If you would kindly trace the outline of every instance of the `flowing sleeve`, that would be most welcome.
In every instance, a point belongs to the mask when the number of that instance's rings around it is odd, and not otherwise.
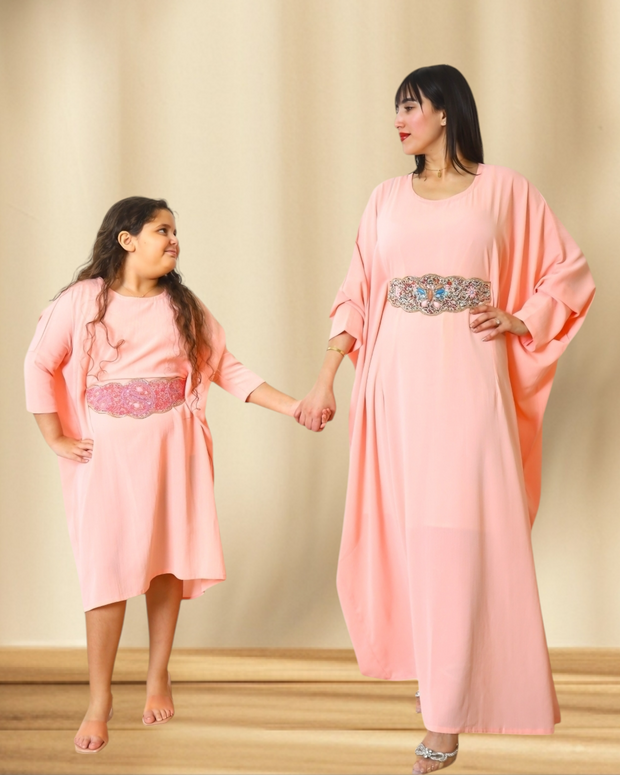
[[[377,242],[377,218],[379,193],[381,187],[377,187],[371,196],[362,216],[349,269],[335,299],[330,315],[332,321],[330,339],[344,332],[348,333],[356,340],[350,354],[354,353],[364,344],[367,327],[369,296],[369,279],[371,275],[371,265]]]
[[[518,289],[517,309],[513,314],[524,322],[530,332],[529,336],[519,337],[520,345],[532,354],[540,354],[547,363],[554,363],[580,328],[594,296],[594,283],[583,253],[558,219],[542,196],[532,185],[528,183],[524,213],[516,213],[516,225],[522,222],[523,228],[516,229],[512,253],[516,257],[514,269],[519,275],[516,285]]]
[[[25,359],[25,382],[27,411],[34,413],[53,413],[59,411],[58,391],[59,383],[63,380],[61,370],[66,361],[70,358],[72,351],[73,315],[72,293],[66,291],[52,303],[41,313],[36,330]]]
[[[593,299],[595,286],[584,255],[538,191],[523,178],[513,188],[514,199],[502,290],[505,308],[524,321],[530,333],[525,336],[507,336],[506,341],[509,369],[517,417],[526,488],[532,523],[535,517],[540,499],[542,456],[542,431],[543,417],[555,373],[557,361],[581,326]]]

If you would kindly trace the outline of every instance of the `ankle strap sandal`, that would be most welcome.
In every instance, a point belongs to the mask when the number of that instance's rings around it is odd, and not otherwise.
[[[428,748],[421,742],[415,749],[415,754],[424,758],[439,762],[444,762],[457,755],[459,747],[458,742],[455,750],[451,753],[438,752]]]

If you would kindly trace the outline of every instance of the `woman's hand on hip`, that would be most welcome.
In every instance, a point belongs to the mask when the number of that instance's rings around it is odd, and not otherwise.
[[[297,408],[293,414],[298,423],[313,431],[318,432],[322,431],[328,422],[332,420],[336,412],[336,404],[333,389],[319,385],[315,385],[305,398],[301,400]]]
[[[74,439],[64,436],[60,436],[48,445],[60,457],[78,462],[85,463],[89,462],[92,457],[93,443],[93,439]]]
[[[495,338],[501,334],[510,333],[519,336],[523,336],[529,334],[529,330],[523,321],[519,318],[511,314],[490,305],[483,304],[469,310],[471,315],[479,315],[474,319],[470,319],[470,327],[473,333],[477,334],[481,333],[485,334],[482,341],[489,341]]]

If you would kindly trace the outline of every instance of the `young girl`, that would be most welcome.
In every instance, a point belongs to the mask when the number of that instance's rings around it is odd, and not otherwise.
[[[181,600],[196,597],[225,576],[213,491],[212,442],[204,412],[211,381],[243,400],[292,416],[298,402],[265,383],[227,352],[223,329],[195,295],[184,285],[176,268],[180,249],[173,215],[166,201],[133,196],[112,205],[99,230],[89,263],[42,313],[25,365],[27,403],[47,443],[59,457],[64,498],[85,609],[91,702],[74,741],[77,753],[99,753],[108,743],[107,721],[112,717],[111,677],[128,598],[145,592],[151,642],[143,723],[149,727],[168,722],[174,713],[168,664]]]

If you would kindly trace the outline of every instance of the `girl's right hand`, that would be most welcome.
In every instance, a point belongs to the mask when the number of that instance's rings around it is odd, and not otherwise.
[[[299,404],[294,414],[294,416],[298,423],[315,432],[321,431],[325,426],[326,422],[331,421],[335,415],[336,411],[336,404],[333,390],[329,387],[323,386],[319,384],[315,386]]]
[[[92,456],[93,444],[93,439],[74,439],[64,436],[60,436],[48,445],[60,457],[83,463],[88,463]]]

